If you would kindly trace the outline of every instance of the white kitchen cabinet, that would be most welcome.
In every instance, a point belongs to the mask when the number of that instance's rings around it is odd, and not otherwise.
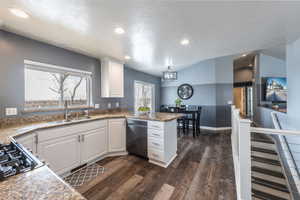
[[[107,126],[106,126],[99,129],[96,129],[88,132],[81,135],[81,164],[86,163],[95,159],[107,153],[108,149],[107,140],[108,140],[107,133]]]
[[[108,98],[112,97],[116,98],[120,98],[124,97],[124,65],[120,63],[107,59],[103,59],[101,63],[101,96],[104,97]]]
[[[16,141],[34,154],[36,154],[37,145],[36,144],[36,136],[35,138],[36,134],[34,133],[29,133],[31,134],[26,134],[15,138]]]
[[[59,174],[61,174],[70,170],[80,165],[81,162],[80,157],[80,135],[69,135],[71,136],[67,136],[50,140],[41,142],[38,145],[38,151],[39,157],[40,157],[45,160],[49,164],[51,169],[55,172]]]
[[[100,120],[84,122],[76,124],[69,124],[51,128],[38,130],[33,133],[20,136],[14,139],[25,147],[37,154],[39,158],[46,162],[53,171],[60,175],[64,174],[81,165],[99,159],[109,156],[126,155],[126,124],[124,118],[117,118],[119,119]]]
[[[126,151],[126,123],[125,119],[109,119],[108,122],[108,132],[109,138],[108,142],[109,148],[109,152],[115,152]]]

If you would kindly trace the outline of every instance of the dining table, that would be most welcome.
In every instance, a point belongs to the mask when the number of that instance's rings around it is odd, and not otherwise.
[[[197,116],[198,118],[200,114],[198,109],[186,107],[187,108],[175,107],[168,107],[163,110],[164,112],[175,113],[179,113],[189,115],[193,116],[192,117],[192,126],[193,136],[196,136],[199,131],[200,133],[200,128],[198,123],[197,125]]]

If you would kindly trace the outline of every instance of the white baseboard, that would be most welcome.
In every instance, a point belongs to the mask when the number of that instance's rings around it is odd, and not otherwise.
[[[149,160],[150,163],[157,165],[161,167],[166,168],[170,165],[177,156],[177,154],[175,154],[167,163],[159,161],[157,161],[150,159]]]
[[[213,131],[220,131],[231,130],[231,127],[214,127],[204,126],[200,126],[200,130],[201,129]]]

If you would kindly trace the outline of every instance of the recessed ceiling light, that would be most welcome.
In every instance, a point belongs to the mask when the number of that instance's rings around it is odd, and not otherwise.
[[[116,27],[118,28],[115,28],[114,32],[117,34],[124,34],[125,32],[126,31],[122,28],[120,27]]]
[[[131,58],[131,57],[126,55],[126,56],[123,57],[127,60],[130,60]]]
[[[10,9],[10,12],[16,16],[22,18],[28,18],[29,16],[27,13],[22,10],[14,8]]]
[[[188,45],[190,43],[188,39],[182,39],[181,41],[181,45],[187,46],[185,45]]]
[[[243,57],[247,56],[247,54],[242,54],[242,58]]]

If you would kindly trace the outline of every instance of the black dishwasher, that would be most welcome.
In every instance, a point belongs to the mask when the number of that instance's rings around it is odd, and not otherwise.
[[[148,159],[147,154],[147,121],[137,120],[131,119],[127,119],[126,143],[127,151],[131,154],[135,155]]]

